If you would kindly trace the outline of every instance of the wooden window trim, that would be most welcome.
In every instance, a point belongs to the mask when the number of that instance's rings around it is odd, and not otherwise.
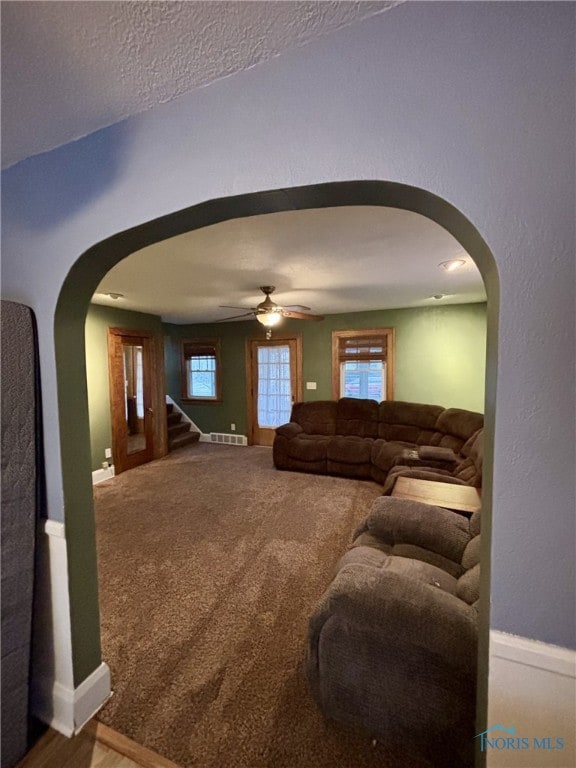
[[[222,402],[222,374],[221,351],[221,343],[219,338],[185,338],[180,341],[181,392],[181,399],[183,402],[200,404],[216,404]],[[200,347],[213,347],[215,352],[216,366],[215,374],[216,382],[216,397],[193,397],[189,395],[188,388],[187,363],[188,358],[185,354],[185,345],[194,345]]]
[[[332,331],[332,396],[335,401],[341,397],[340,390],[339,343],[340,339],[369,337],[375,335],[386,336],[387,341],[386,364],[386,400],[394,400],[395,360],[395,328],[371,328],[373,329],[349,330],[338,330]]]

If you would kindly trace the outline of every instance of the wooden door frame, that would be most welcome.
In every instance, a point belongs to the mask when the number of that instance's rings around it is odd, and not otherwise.
[[[152,439],[153,444],[152,459],[160,458],[168,453],[168,445],[166,409],[165,379],[163,337],[148,330],[121,328],[123,327],[108,327],[108,364],[112,442],[113,457],[116,475],[131,467],[122,465],[120,445],[117,423],[114,411],[114,404],[112,395],[115,385],[113,378],[113,372],[114,342],[119,338],[145,338],[149,343],[149,359],[148,374],[150,390],[150,399],[152,410]],[[116,464],[120,458],[120,466]]]
[[[252,371],[251,346],[254,341],[264,346],[272,346],[280,342],[294,341],[296,345],[295,365],[296,367],[296,390],[294,394],[295,401],[301,401],[303,396],[302,353],[302,333],[298,332],[279,335],[275,333],[274,337],[268,340],[261,337],[251,337],[246,339],[245,346],[246,393],[247,403],[247,433],[248,445],[254,445],[254,410],[253,399],[254,377]]]

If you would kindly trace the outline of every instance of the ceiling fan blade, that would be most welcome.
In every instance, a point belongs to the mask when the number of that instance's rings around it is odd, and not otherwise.
[[[254,312],[255,308],[251,308],[243,307],[232,305],[219,305],[219,308],[225,308],[238,309],[247,311],[249,310]]]
[[[303,305],[283,305],[283,309],[290,311],[310,311],[311,308],[307,306]]]
[[[285,311],[285,310],[281,312],[283,316],[294,319],[307,320],[311,320],[320,321],[324,319],[324,316],[300,312],[290,311]]]
[[[232,320],[234,320],[247,317],[254,317],[254,312],[249,311],[243,314],[226,318],[221,319],[214,322],[224,322]]]

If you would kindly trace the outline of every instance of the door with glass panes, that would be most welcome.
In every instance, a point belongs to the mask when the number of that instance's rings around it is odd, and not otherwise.
[[[290,420],[292,404],[302,399],[301,362],[301,337],[296,335],[268,340],[249,340],[248,345],[247,376],[249,444],[268,446],[272,445],[276,428]]]

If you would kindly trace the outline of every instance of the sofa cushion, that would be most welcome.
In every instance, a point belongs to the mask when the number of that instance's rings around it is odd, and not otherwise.
[[[462,559],[462,567],[464,571],[468,571],[480,562],[480,555],[481,557],[480,546],[481,538],[478,534],[470,540],[464,551]]]
[[[378,431],[378,404],[375,400],[350,398],[342,398],[337,402],[336,421],[336,434],[342,436],[352,436],[373,438],[377,437]]]
[[[481,531],[481,509],[479,509],[473,513],[470,519],[469,524],[470,536],[473,537],[478,535]]]
[[[418,457],[424,461],[429,460],[440,462],[444,462],[450,464],[455,464],[459,459],[452,449],[450,449],[445,447],[424,445],[419,447],[418,452]]]
[[[440,431],[446,436],[458,438],[461,446],[474,434],[483,427],[484,418],[483,414],[456,408],[448,408],[440,414],[435,425],[436,430]]]
[[[412,500],[380,496],[373,503],[369,514],[356,530],[354,540],[366,531],[378,537],[391,546],[409,544],[433,551],[459,565],[471,535],[468,519],[451,511]]]
[[[459,464],[454,473],[454,477],[473,487],[482,487],[482,471],[477,467],[472,458],[467,458]]]
[[[403,543],[397,543],[392,546],[390,550],[390,554],[400,557],[409,558],[427,563],[440,569],[457,579],[462,575],[462,566],[446,557],[431,550],[411,544]]]
[[[382,538],[367,531],[359,535],[354,541],[351,547],[351,551],[357,547],[359,548],[380,550],[382,554],[414,559],[431,565],[442,570],[457,579],[462,575],[463,569],[461,565],[431,550],[411,544],[399,543],[392,545],[385,542]]]
[[[373,440],[369,438],[364,438],[353,436],[343,437],[338,436],[329,438],[327,453],[327,472],[331,474],[360,479],[370,479],[372,475],[372,469],[370,459]]]
[[[464,601],[469,605],[473,605],[479,599],[480,581],[480,563],[478,563],[465,572],[458,580],[456,590],[457,597]]]
[[[436,422],[444,409],[440,406],[396,401],[382,401],[378,408],[378,437],[386,440],[405,441],[419,445],[424,444],[434,444],[433,437],[436,431]]]
[[[456,593],[457,580],[454,576],[437,566],[423,560],[387,554],[381,550],[368,546],[357,546],[347,551],[338,562],[336,572],[347,566],[358,565],[383,569],[401,576],[418,581],[423,584],[429,584],[452,594]]]
[[[480,438],[481,441],[484,429],[481,429],[476,432],[466,441],[461,450],[461,455],[467,458],[472,456],[473,451],[475,448],[476,441]]]
[[[350,464],[366,464],[369,472],[370,468],[370,460],[373,442],[372,438],[366,438],[354,436],[342,437],[337,436],[329,438],[327,448],[327,458],[336,462]]]
[[[388,441],[381,439],[377,439],[372,443],[371,461],[373,466],[381,470],[385,473],[389,471],[396,461],[399,460],[403,452],[409,450],[415,450],[416,446],[413,443],[401,441]]]
[[[334,401],[312,401],[310,402],[302,402],[294,404],[292,410],[291,421],[298,423],[307,434],[316,435],[336,435],[336,419],[337,403]]]
[[[319,435],[299,434],[287,443],[287,456],[292,459],[297,459],[301,461],[315,462],[322,460],[326,460],[328,445],[331,438]]]

